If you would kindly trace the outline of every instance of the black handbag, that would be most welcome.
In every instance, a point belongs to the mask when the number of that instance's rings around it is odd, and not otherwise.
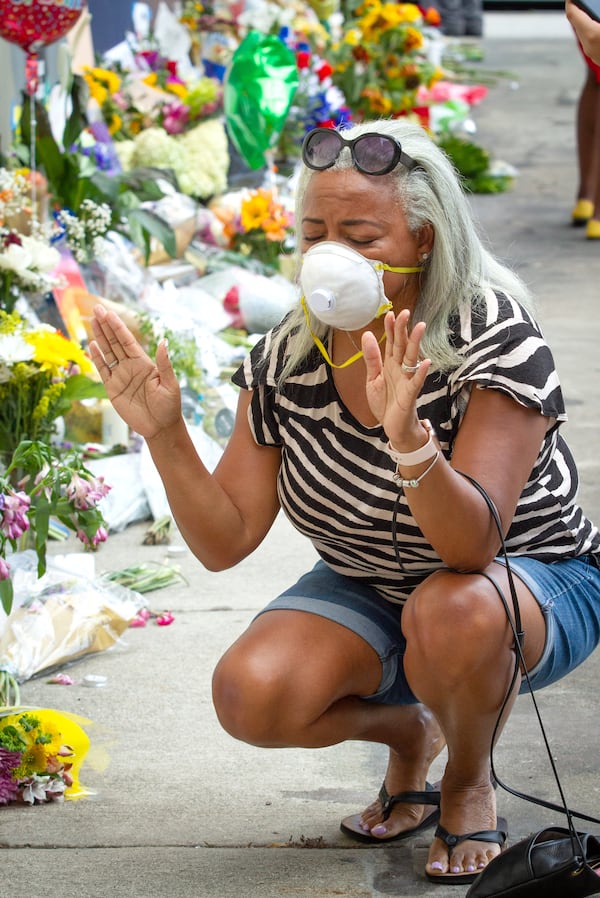
[[[515,844],[492,860],[472,884],[467,893],[467,898],[566,898],[570,896],[588,896],[600,893],[600,840],[594,836],[586,833],[576,833],[565,827],[550,827]]]
[[[515,796],[566,815],[567,827],[551,826],[518,842],[494,858],[482,871],[467,891],[466,898],[582,898],[600,893],[600,836],[577,831],[573,823],[574,816],[600,825],[600,819],[570,809],[567,804],[524,660],[522,649],[523,636],[518,601],[498,513],[492,501],[480,484],[468,475],[464,475],[478,490],[486,501],[499,533],[513,607],[514,619],[502,590],[492,577],[484,574],[496,589],[505,608],[514,636],[516,657],[514,673],[493,734],[490,752],[492,776],[502,788]],[[494,768],[493,749],[505,706],[512,692],[520,666],[524,672],[562,804],[555,804],[520,792],[509,787],[501,781]]]

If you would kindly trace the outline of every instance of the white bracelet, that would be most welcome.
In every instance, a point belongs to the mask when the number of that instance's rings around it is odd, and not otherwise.
[[[407,466],[416,465],[428,460],[434,456],[438,450],[433,441],[433,430],[429,422],[421,422],[423,426],[428,432],[428,441],[421,447],[411,452],[403,453],[396,450],[388,440],[386,448],[392,459],[396,465]]]
[[[416,488],[419,486],[420,482],[433,468],[437,461],[440,454],[440,450],[436,450],[435,456],[430,464],[424,472],[416,478],[410,479],[403,479],[397,471],[394,475],[393,478],[400,488]]]

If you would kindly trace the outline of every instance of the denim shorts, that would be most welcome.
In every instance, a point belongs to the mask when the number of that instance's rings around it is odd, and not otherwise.
[[[546,641],[542,656],[529,675],[532,687],[537,690],[557,681],[579,665],[591,654],[600,641],[600,573],[595,556],[583,556],[550,564],[528,557],[513,557],[509,559],[512,572],[522,580],[538,601],[546,620]],[[403,662],[405,643],[400,624],[402,607],[381,598],[375,590],[359,581],[336,573],[322,561],[318,561],[312,570],[303,575],[298,582],[265,607],[260,614],[273,610],[299,610],[316,614],[345,626],[363,638],[378,654],[382,667],[382,678],[377,691],[364,700],[388,704],[409,704],[418,702],[406,681]],[[520,692],[529,691],[524,679]]]

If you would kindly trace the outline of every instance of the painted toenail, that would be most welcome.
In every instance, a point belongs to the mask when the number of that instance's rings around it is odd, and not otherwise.
[[[385,826],[381,824],[377,825],[371,829],[371,833],[377,836],[385,835],[387,832],[387,830]]]
[[[443,866],[440,862],[434,861],[436,862],[432,862],[430,866],[431,868],[436,870],[443,871]]]
[[[451,868],[451,872],[454,873],[459,873],[461,872],[461,868],[458,866],[454,866]]]
[[[486,863],[484,862],[479,862],[477,866],[478,866],[479,869],[483,869],[486,865]]]
[[[467,872],[474,872],[476,868],[475,867],[475,866],[471,864],[467,866]]]

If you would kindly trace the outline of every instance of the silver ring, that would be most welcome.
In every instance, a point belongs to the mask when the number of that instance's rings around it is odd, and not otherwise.
[[[118,365],[119,364],[119,360],[116,360],[109,364],[107,364],[108,369],[112,369]]]
[[[417,363],[413,366],[406,365],[403,361],[401,364],[401,371],[408,373],[414,373],[420,368],[421,362],[417,360]]]

